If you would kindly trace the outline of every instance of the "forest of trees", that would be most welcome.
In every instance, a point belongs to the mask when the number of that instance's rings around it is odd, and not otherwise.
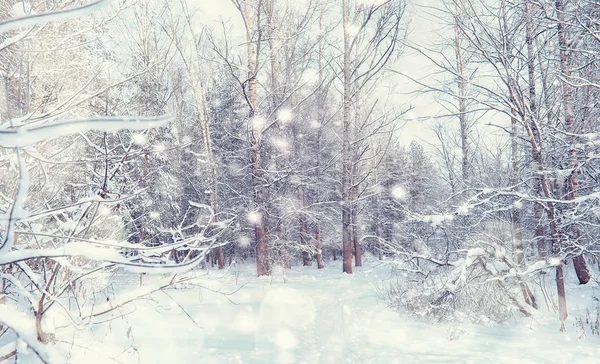
[[[385,291],[391,306],[448,319],[459,309],[500,321],[517,311],[526,316],[539,309],[556,310],[561,323],[567,318],[564,272],[573,268],[581,285],[590,282],[592,266],[599,262],[600,199],[600,105],[600,12],[596,1],[580,0],[453,0],[421,6],[401,0],[230,0],[231,18],[207,18],[189,0],[57,1],[18,2],[3,0],[0,5],[0,116],[0,252],[2,301],[28,302],[37,326],[33,339],[19,333],[34,350],[49,339],[41,326],[42,315],[64,296],[77,295],[77,282],[95,271],[124,267],[136,272],[179,272],[200,267],[226,268],[234,261],[254,262],[258,277],[297,265],[339,265],[345,274],[362,265],[363,254],[391,265],[401,278]],[[412,107],[436,108],[434,139],[402,144],[399,138]],[[441,30],[435,47],[408,40],[411,12],[427,12],[440,22]],[[421,79],[395,65],[410,52],[431,63],[431,77]],[[417,85],[420,93],[434,95],[435,105],[412,105],[394,96],[409,84]],[[11,324],[11,311],[0,310],[0,322],[18,332],[19,324]]]

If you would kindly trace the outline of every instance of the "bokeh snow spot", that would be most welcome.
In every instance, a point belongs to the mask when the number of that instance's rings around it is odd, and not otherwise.
[[[166,150],[166,146],[165,145],[161,143],[162,144],[158,144],[154,146],[154,148],[155,152],[160,153],[164,152]]]
[[[283,109],[279,111],[278,115],[278,119],[283,122],[288,122],[293,118],[293,114],[291,110],[289,109]]]
[[[277,332],[275,336],[275,345],[281,349],[290,349],[295,348],[298,342],[295,335],[288,329],[284,329]]]
[[[252,121],[252,126],[254,130],[261,130],[265,127],[266,123],[266,119],[264,117],[260,116],[255,116]]]
[[[257,331],[258,323],[256,316],[246,312],[241,312],[235,317],[234,322],[234,327],[238,332],[245,333],[253,333]]]
[[[240,247],[249,247],[251,242],[249,237],[243,235],[239,237],[237,242]]]
[[[137,145],[141,146],[145,146],[148,142],[147,136],[145,134],[141,133],[137,133],[133,135],[133,142]]]
[[[403,187],[399,186],[396,186],[392,188],[391,193],[392,197],[397,200],[401,200],[405,198],[407,194],[407,192]]]
[[[111,215],[111,211],[110,207],[104,205],[100,207],[98,211],[100,215],[104,216],[108,216]]]
[[[260,212],[256,211],[252,211],[247,214],[247,220],[252,224],[258,224],[260,223],[262,219],[262,215]]]

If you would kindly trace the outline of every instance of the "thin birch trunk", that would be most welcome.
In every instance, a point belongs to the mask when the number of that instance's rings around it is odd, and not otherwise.
[[[350,36],[349,11],[348,0],[342,0],[343,22],[343,38],[344,42],[343,55],[343,133],[342,137],[343,141],[342,154],[342,244],[343,266],[343,272],[352,274],[351,208],[350,194],[351,184],[351,166],[350,143],[350,132],[351,104],[352,100],[351,89],[350,51]]]
[[[560,61],[560,71],[565,79],[562,82],[562,93],[566,131],[570,136],[569,141],[568,162],[571,173],[568,178],[568,198],[573,199],[578,198],[578,178],[577,157],[575,147],[575,135],[578,131],[575,124],[574,103],[574,90],[567,80],[571,79],[570,60],[570,56],[571,52],[568,48],[565,12],[565,5],[563,0],[556,0],[558,38]],[[577,254],[573,259],[575,270],[580,284],[584,284],[588,283],[591,277],[587,263],[582,254]],[[581,235],[580,231],[575,222],[571,222],[570,226],[570,240],[576,245]]]

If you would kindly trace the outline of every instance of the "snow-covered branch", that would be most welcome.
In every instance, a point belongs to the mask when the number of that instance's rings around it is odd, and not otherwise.
[[[107,117],[91,118],[68,120],[39,126],[30,128],[23,127],[19,128],[6,128],[0,129],[0,146],[7,148],[14,148],[30,146],[45,140],[57,138],[73,134],[94,130],[108,132],[112,132],[125,129],[140,130],[165,126],[174,119],[169,115],[164,115],[159,117]]]
[[[65,9],[49,12],[29,15],[12,19],[6,21],[0,22],[0,33],[4,33],[13,30],[50,22],[63,21],[81,17],[89,14],[94,11],[95,11],[108,4],[110,0],[98,0],[78,7],[67,9]]]

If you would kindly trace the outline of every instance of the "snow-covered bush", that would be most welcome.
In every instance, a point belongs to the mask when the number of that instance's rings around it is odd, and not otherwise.
[[[393,266],[394,278],[383,286],[382,291],[390,306],[415,315],[431,317],[446,321],[493,322],[500,323],[518,316],[530,316],[537,304],[531,301],[532,296],[526,281],[532,278],[532,270],[525,270],[516,263],[515,252],[511,246],[511,227],[507,224],[498,224],[504,229],[497,229],[492,240],[491,235],[484,232],[467,237],[463,239],[464,248],[450,251],[440,251],[440,241],[430,237],[436,244],[426,245],[422,240],[413,251],[397,250],[397,259],[389,262]],[[492,228],[488,225],[487,230]]]
[[[474,249],[465,253],[465,258],[451,263],[446,267],[439,267],[429,272],[428,276],[420,280],[411,280],[408,274],[402,273],[400,278],[388,283],[384,290],[389,303],[393,307],[404,310],[419,316],[431,316],[445,321],[496,322],[503,322],[514,317],[517,312],[527,315],[531,314],[527,305],[520,296],[520,290],[516,277],[510,277],[497,270],[496,265],[500,263],[492,255],[485,252]]]

